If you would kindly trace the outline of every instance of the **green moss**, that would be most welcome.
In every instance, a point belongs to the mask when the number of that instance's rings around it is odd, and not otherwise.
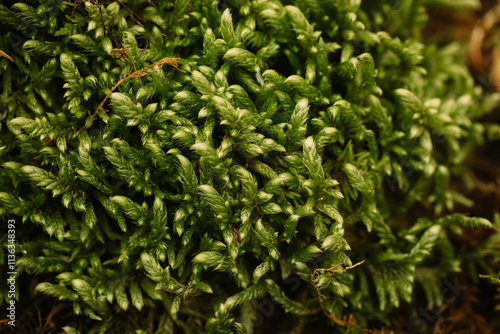
[[[117,329],[123,312],[154,310],[153,320],[188,333],[252,333],[266,315],[258,307],[264,299],[295,317],[324,318],[324,322],[335,327],[320,309],[339,318],[352,314],[361,328],[390,326],[389,312],[403,303],[415,305],[415,285],[421,285],[430,305],[441,303],[441,279],[460,269],[461,258],[447,238],[454,226],[491,227],[487,219],[441,215],[457,201],[469,202],[449,188],[450,178],[463,177],[462,161],[483,138],[485,128],[475,120],[494,106],[491,98],[482,104],[482,93],[463,64],[460,46],[437,47],[420,43],[418,33],[425,20],[425,9],[411,0],[392,5],[354,1],[184,1],[166,2],[135,1],[70,3],[53,0],[40,5],[30,1],[0,8],[1,49],[14,60],[0,59],[2,121],[1,126],[0,215],[7,219],[23,219],[17,232],[19,271],[27,274],[55,273],[58,283],[40,282],[36,291],[74,303],[75,310],[98,320],[91,325],[94,331]],[[408,225],[397,224],[394,218],[424,199],[434,207],[435,219],[420,219]],[[347,267],[364,260],[363,264],[348,271],[323,271],[310,283],[315,268]],[[335,332],[345,332],[348,326],[336,326]],[[324,297],[319,303],[316,286]]]

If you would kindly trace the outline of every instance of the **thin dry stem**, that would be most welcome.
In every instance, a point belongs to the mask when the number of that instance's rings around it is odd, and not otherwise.
[[[315,269],[311,276],[311,283],[315,288],[317,292],[318,296],[318,300],[320,304],[322,310],[325,315],[326,316],[334,321],[338,326],[354,327],[360,331],[364,333],[385,333],[385,331],[373,330],[361,328],[357,323],[354,318],[352,313],[347,321],[345,316],[341,319],[332,314],[329,314],[326,310],[322,300],[322,298],[327,299],[321,292],[315,281],[318,275],[322,274],[326,274],[332,276],[336,273],[343,273],[364,263],[364,260],[353,265],[341,270],[337,270],[336,268],[343,264],[340,263],[330,268],[326,269],[321,268],[319,269]]]
[[[142,23],[139,21],[146,22],[146,20],[142,18],[123,3],[120,1],[116,1],[120,4],[128,11],[131,19],[135,22],[142,27],[144,27]]]
[[[181,72],[186,72],[178,68],[178,62],[181,61],[181,58],[173,58],[165,57],[159,61],[145,67],[139,70],[131,72],[126,73],[124,77],[120,80],[112,87],[110,91],[101,102],[95,112],[91,115],[89,110],[91,120],[93,121],[97,119],[98,112],[101,110],[105,110],[104,105],[107,101],[112,93],[124,82],[130,79],[137,78],[149,75],[154,72],[160,69],[165,65],[169,65],[174,67]],[[73,135],[72,139],[76,138],[80,132],[84,130],[87,127],[85,126],[80,129]]]
[[[0,51],[0,56],[4,57],[8,59],[12,62],[13,62],[13,60],[8,54],[1,50]]]
[[[146,2],[156,8],[157,8],[155,4],[154,5],[153,1],[149,0],[143,0],[143,2]]]

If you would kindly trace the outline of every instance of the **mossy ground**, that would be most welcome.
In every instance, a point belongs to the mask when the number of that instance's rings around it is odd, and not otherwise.
[[[468,287],[453,301],[438,309],[430,310],[426,331],[430,333],[496,333],[500,331],[499,308],[497,287],[484,280],[478,280],[477,273],[464,262],[462,273],[447,277],[451,281],[458,280],[461,284]],[[74,316],[73,305],[41,294],[35,294],[35,286],[40,282],[56,283],[55,275],[46,274],[36,275],[24,275],[19,279],[19,289],[23,291],[18,307],[18,320],[15,333],[61,333],[64,326],[73,326],[83,333],[96,322],[84,316]],[[500,159],[497,152],[499,141],[491,141],[479,148],[466,162],[466,167],[471,173],[471,179],[475,187],[471,190],[463,181],[453,180],[450,186],[475,202],[473,207],[456,206],[453,212],[468,213],[472,216],[483,217],[493,221],[499,212],[500,194]],[[326,325],[329,320],[320,313],[311,317],[296,318],[283,312],[280,308],[276,307],[274,312],[263,319],[262,325],[256,328],[256,333],[329,333]],[[132,310],[122,313],[121,321],[114,324],[112,332],[127,333],[129,328],[140,328],[153,331],[165,319],[152,313],[154,309],[148,308],[143,311]],[[462,235],[450,237],[455,248],[465,255],[472,249],[489,241],[498,236],[494,230],[472,229],[462,228]],[[434,218],[434,211],[425,200],[416,203],[404,214],[396,219],[401,225],[409,224],[422,217]],[[390,314],[391,329],[398,333],[408,329],[411,321],[408,317],[408,311],[404,303]],[[500,124],[499,110],[483,119],[484,122]],[[498,271],[500,266],[494,257],[487,258],[488,263]],[[302,289],[289,296],[300,302]],[[476,74],[477,84],[484,84],[484,78]],[[422,309],[426,308],[426,303],[424,299],[417,301]],[[441,13],[435,19],[440,20],[448,14]],[[187,298],[183,303],[188,304],[197,301]],[[431,27],[437,21],[430,20]],[[399,195],[393,192],[395,198]],[[379,330],[384,325],[380,323]]]

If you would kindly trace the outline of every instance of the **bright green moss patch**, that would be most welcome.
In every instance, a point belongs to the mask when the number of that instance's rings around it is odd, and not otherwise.
[[[171,333],[253,333],[268,316],[258,306],[267,299],[290,315],[290,319],[322,319],[336,334],[359,328],[391,328],[390,311],[404,304],[415,307],[416,287],[425,293],[429,306],[441,304],[441,280],[460,270],[461,256],[447,237],[461,226],[490,229],[491,223],[483,218],[441,214],[456,202],[470,203],[464,196],[448,188],[451,179],[464,177],[462,163],[486,133],[477,119],[495,106],[496,94],[484,101],[480,87],[475,87],[457,45],[438,47],[419,43],[418,32],[425,20],[425,9],[410,0],[390,6],[374,1],[252,1],[177,1],[63,2],[55,0],[0,5],[1,48],[10,58],[0,58],[1,87],[0,214],[4,219],[17,219],[17,266],[21,274],[54,273],[57,282],[40,282],[35,291],[74,303],[74,314],[84,313],[94,320],[85,331],[132,331]],[[423,199],[433,207],[434,216],[397,224],[395,218]],[[125,321],[146,313],[153,314],[148,327]],[[336,326],[334,321],[353,314],[356,325]],[[338,266],[336,270],[317,272],[311,282],[314,269]],[[359,266],[346,271],[341,269],[363,261]],[[3,306],[8,300],[5,289],[2,293]]]

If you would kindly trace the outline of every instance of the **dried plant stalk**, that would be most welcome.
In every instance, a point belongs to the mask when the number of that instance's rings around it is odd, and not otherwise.
[[[345,272],[364,263],[364,259],[363,261],[357,263],[342,270],[335,269],[343,263],[340,263],[331,268],[325,269],[315,269],[311,276],[311,283],[315,288],[317,292],[318,296],[318,300],[320,304],[322,310],[325,315],[326,316],[334,321],[337,325],[350,327],[354,327],[364,333],[385,333],[384,331],[365,329],[361,328],[356,322],[352,314],[350,315],[348,320],[346,320],[345,316],[341,319],[332,314],[329,314],[326,310],[322,301],[322,298],[327,298],[321,294],[320,290],[315,281],[318,275],[325,273],[332,276],[336,273],[340,273]]]
[[[166,57],[158,61],[139,70],[134,71],[126,73],[124,77],[120,80],[112,87],[110,91],[101,102],[98,107],[94,113],[89,116],[93,122],[97,117],[99,110],[105,110],[104,105],[109,98],[112,93],[124,82],[131,79],[146,76],[160,69],[165,65],[169,65],[174,67],[181,72],[185,72],[178,67],[178,62],[182,60],[181,58],[172,58]],[[84,130],[87,127],[85,126],[80,129],[73,135],[72,139],[76,138],[80,132]]]
[[[0,56],[4,57],[8,59],[12,62],[13,62],[13,60],[9,55],[4,52],[5,51],[0,50]]]

